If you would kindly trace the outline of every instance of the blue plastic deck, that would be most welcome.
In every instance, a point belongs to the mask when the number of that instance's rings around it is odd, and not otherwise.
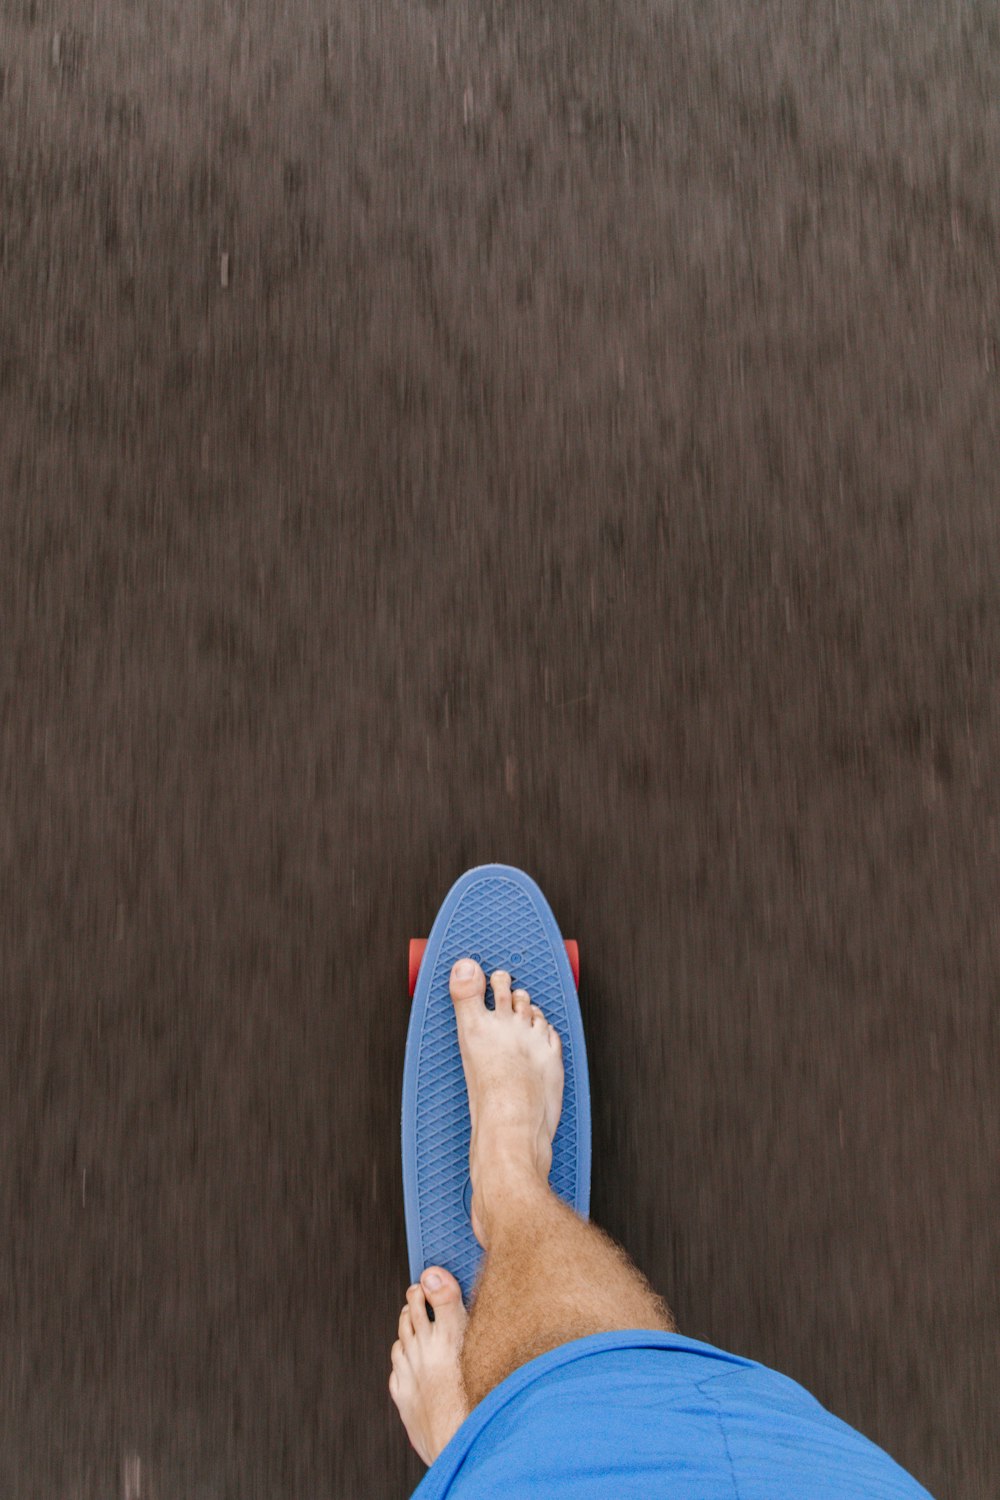
[[[471,1230],[469,1160],[471,1129],[467,1092],[449,986],[451,969],[460,956],[472,956],[487,975],[487,1006],[494,1007],[489,977],[497,968],[511,972],[513,988],[524,987],[562,1037],[565,1082],[562,1112],[553,1145],[551,1188],[583,1217],[590,1217],[591,1127],[589,1081],[582,1018],[574,980],[562,935],[548,902],[536,882],[519,868],[490,863],[466,871],[452,886],[431,928],[413,999],[405,1053],[402,1104],[402,1158],[405,1214],[411,1282],[415,1282],[428,1264],[440,1264],[456,1276],[468,1305],[483,1253]]]

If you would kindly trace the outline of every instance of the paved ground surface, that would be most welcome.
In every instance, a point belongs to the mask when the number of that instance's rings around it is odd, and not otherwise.
[[[398,1136],[407,947],[463,868],[497,858],[532,872],[580,949],[595,1106],[593,1211],[670,1300],[685,1331],[777,1364],[950,1500],[998,1494],[1000,890],[1000,285],[1000,28],[992,5],[732,0],[537,4],[5,0],[0,17],[0,893],[1,897],[0,1492],[10,1500],[308,1500],[405,1496],[420,1475],[385,1389],[406,1274]]]

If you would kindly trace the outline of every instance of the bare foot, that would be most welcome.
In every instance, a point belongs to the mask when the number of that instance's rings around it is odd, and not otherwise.
[[[407,1289],[407,1303],[399,1318],[399,1336],[391,1351],[392,1371],[389,1378],[389,1391],[397,1407],[413,1447],[428,1466],[433,1463],[470,1412],[460,1372],[460,1353],[467,1321],[460,1286],[452,1274],[437,1265],[426,1269],[419,1283]],[[429,1320],[426,1303],[434,1308],[435,1322]],[[441,1279],[436,1289],[429,1284],[435,1275]]]
[[[496,1007],[491,1013],[485,1006],[486,978],[482,968],[470,958],[454,964],[449,988],[456,1012],[458,1034],[469,1098],[471,1122],[470,1173],[472,1184],[472,1228],[481,1246],[488,1246],[491,1208],[510,1180],[538,1179],[546,1185],[552,1162],[552,1143],[561,1113],[564,1076],[561,1039],[525,990],[511,991],[511,975],[497,970],[490,976]]]

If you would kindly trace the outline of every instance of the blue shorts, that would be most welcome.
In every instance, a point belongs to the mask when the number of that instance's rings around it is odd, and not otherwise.
[[[475,1408],[426,1474],[411,1500],[662,1500],[860,1500],[929,1500],[928,1493],[882,1450],[825,1409],[797,1383],[757,1363],[674,1333],[628,1329],[574,1340],[518,1368]]]

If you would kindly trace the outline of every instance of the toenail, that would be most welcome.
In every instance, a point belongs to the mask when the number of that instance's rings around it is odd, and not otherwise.
[[[476,969],[473,960],[467,959],[456,964],[454,972],[456,978],[463,979],[471,977]]]
[[[424,1283],[427,1289],[432,1290],[439,1288],[442,1284],[442,1278],[437,1272],[428,1272],[424,1278]]]

